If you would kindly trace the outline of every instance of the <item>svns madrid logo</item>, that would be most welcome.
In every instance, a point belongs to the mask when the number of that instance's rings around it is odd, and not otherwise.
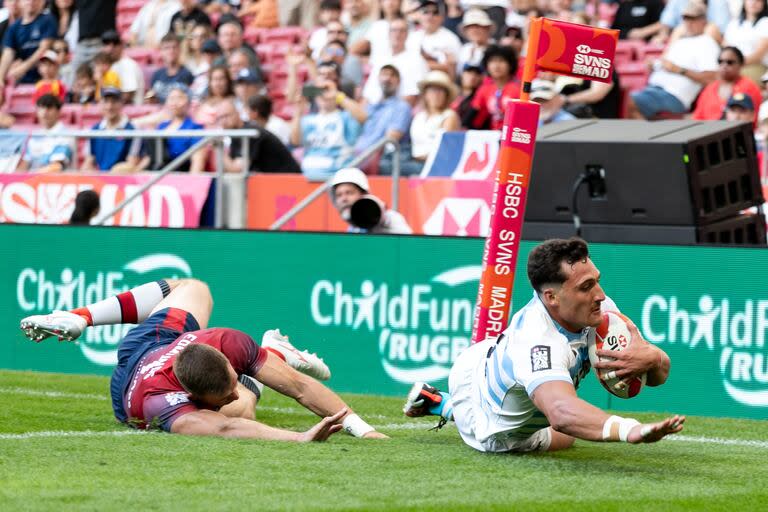
[[[705,350],[719,355],[719,368],[724,389],[732,399],[744,405],[756,407],[768,407],[768,350],[766,346],[766,332],[768,328],[768,300],[747,300],[742,304],[734,304],[725,297],[717,302],[709,295],[700,296],[696,309],[686,309],[681,306],[678,297],[666,297],[659,295],[652,295],[645,300],[642,311],[642,331],[648,341],[655,343],[680,343],[692,350]]]
[[[446,378],[456,357],[469,346],[474,309],[474,297],[481,272],[481,266],[463,266],[440,273],[426,282],[402,284],[399,289],[392,289],[388,284],[365,280],[355,283],[325,280],[318,281],[312,288],[310,301],[311,317],[320,326],[345,327],[355,331],[367,331],[376,335],[383,369],[394,381],[409,384],[419,380],[432,381]]]
[[[154,279],[192,277],[192,271],[188,263],[177,255],[163,253],[144,255],[125,264],[118,270],[101,270],[94,272],[88,272],[67,267],[52,272],[48,269],[26,268],[22,269],[17,277],[16,294],[19,307],[27,314],[40,314],[55,310],[69,310],[102,300]],[[132,325],[115,325],[113,326],[99,326],[86,330],[85,336],[79,340],[79,346],[84,356],[93,363],[105,366],[114,366],[117,361],[117,345]]]
[[[585,44],[576,47],[577,52],[574,56],[574,60],[572,70],[573,74],[590,76],[605,79],[610,75],[611,63],[611,59],[604,57],[599,57],[605,53],[605,51],[593,48]]]

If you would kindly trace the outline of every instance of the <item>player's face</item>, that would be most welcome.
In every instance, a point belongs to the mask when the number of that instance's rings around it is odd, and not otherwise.
[[[565,262],[562,263],[563,272],[568,277],[558,290],[554,292],[554,303],[553,308],[557,314],[556,320],[565,328],[573,332],[577,332],[585,327],[596,327],[601,323],[602,317],[600,308],[605,296],[604,292],[599,283],[600,273],[591,260],[590,259],[570,265]]]

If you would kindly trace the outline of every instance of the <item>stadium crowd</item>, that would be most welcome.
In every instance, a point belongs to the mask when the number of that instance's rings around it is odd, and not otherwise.
[[[309,180],[324,180],[385,136],[399,141],[403,175],[418,174],[441,131],[501,128],[505,103],[518,96],[529,20],[537,15],[620,30],[614,82],[606,84],[541,73],[533,83],[530,99],[541,104],[541,125],[575,118],[722,119],[753,120],[759,145],[768,134],[768,72],[768,4],[763,0],[393,0],[49,0],[4,0],[0,12],[0,32],[3,48],[0,60],[1,127],[21,131],[43,129],[46,136],[29,139],[16,171],[100,170],[125,173],[158,168],[196,144],[198,138],[166,139],[161,162],[137,139],[91,139],[80,152],[66,130],[73,127],[96,130],[150,128],[165,130],[257,127],[264,133],[250,148],[250,172],[302,172]],[[233,141],[227,148],[225,171],[243,171],[242,146]],[[214,169],[207,149],[199,150],[183,170],[197,173]],[[367,173],[391,174],[393,154],[387,152],[364,169]]]

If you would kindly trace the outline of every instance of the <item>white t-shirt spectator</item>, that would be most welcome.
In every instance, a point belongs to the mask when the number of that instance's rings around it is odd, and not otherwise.
[[[364,38],[369,41],[370,47],[370,57],[371,62],[386,55],[390,52],[390,38],[389,29],[390,21],[381,19],[373,22],[370,27]],[[410,50],[414,49],[418,51],[419,47],[419,42],[415,32],[409,31],[406,43],[406,48]]]
[[[738,18],[730,20],[724,36],[724,46],[733,46],[739,49],[745,57],[751,55],[762,40],[768,38],[768,17],[762,17],[754,24],[745,20],[741,22]],[[763,58],[763,64],[768,65],[768,52]]]
[[[484,55],[487,47],[480,47],[473,43],[467,41],[461,48],[456,68],[458,73],[460,74],[465,64],[468,64],[476,66],[481,66]]]
[[[413,43],[417,49],[424,49],[424,52],[433,57],[441,64],[446,62],[448,54],[452,55],[454,62],[458,60],[462,45],[459,38],[452,32],[444,27],[440,27],[437,31],[431,34],[427,34],[423,31],[417,31],[413,33],[414,37]]]
[[[382,99],[382,93],[378,80],[379,72],[384,65],[392,65],[397,68],[400,74],[400,84],[398,94],[400,98],[408,96],[419,96],[418,82],[424,78],[429,70],[426,62],[418,51],[405,49],[406,50],[394,56],[389,53],[380,57],[377,62],[371,61],[371,71],[362,92],[363,98],[370,104],[376,104]]]
[[[75,153],[75,143],[74,138],[58,135],[68,130],[63,123],[60,121],[49,130],[38,136],[31,136],[28,141],[22,159],[30,164],[30,170],[35,170],[55,162],[61,162],[65,169],[69,167]]]
[[[270,115],[265,127],[269,131],[273,133],[284,145],[289,146],[290,134],[291,131],[290,124],[278,116]]]
[[[698,36],[681,38],[671,43],[666,52],[665,58],[680,67],[698,72],[709,71],[716,71],[718,67],[718,59],[720,48],[716,42],[709,35],[703,34]],[[680,100],[686,108],[690,109],[692,103],[702,88],[701,84],[681,74],[673,73],[660,68],[652,73],[649,78],[649,85],[654,85],[660,87]]]
[[[316,60],[320,57],[320,54],[322,50],[326,45],[328,41],[328,33],[326,27],[321,27],[312,32],[308,41],[308,45],[312,52],[312,58]]]
[[[161,39],[169,32],[173,15],[181,9],[180,3],[176,0],[151,0],[140,9],[129,30],[130,34],[136,37],[138,46],[158,47]]]
[[[422,158],[426,158],[436,143],[440,134],[443,130],[442,126],[452,111],[447,109],[439,114],[430,116],[426,111],[422,110],[415,115],[412,121],[410,129],[411,147],[412,156]]]
[[[136,61],[126,56],[122,56],[121,59],[114,63],[111,68],[120,78],[120,88],[123,93],[134,93],[134,104],[142,104],[145,96],[145,90],[144,75],[141,68]]]

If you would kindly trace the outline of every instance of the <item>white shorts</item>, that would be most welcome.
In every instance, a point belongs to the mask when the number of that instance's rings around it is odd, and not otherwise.
[[[549,428],[541,429],[525,439],[510,436],[508,432],[502,431],[481,441],[477,439],[476,432],[490,432],[503,430],[503,427],[494,428],[494,423],[498,416],[483,409],[478,386],[480,379],[476,378],[478,367],[483,359],[487,357],[488,350],[496,344],[496,339],[488,339],[473,345],[458,356],[451,370],[448,381],[453,407],[453,417],[459,433],[466,444],[477,450],[485,452],[518,452],[547,451],[551,442],[551,433]]]

